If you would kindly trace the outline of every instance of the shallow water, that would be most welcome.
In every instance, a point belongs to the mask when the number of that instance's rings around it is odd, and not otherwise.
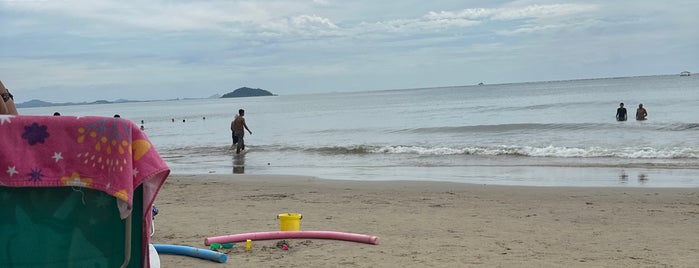
[[[96,115],[111,116],[116,113],[139,124],[143,119],[146,132],[174,173],[216,173],[281,174],[309,175],[332,179],[371,180],[422,180],[514,185],[567,186],[698,187],[699,127],[694,110],[699,106],[699,79],[695,76],[685,77],[657,76],[401,90],[227,99],[204,99],[22,109],[23,114],[52,114],[56,110],[65,115]],[[231,149],[230,122],[239,108],[245,108],[247,122],[254,134],[245,136],[249,151],[243,156],[237,156]],[[647,108],[650,120],[617,122],[614,117],[619,102],[625,102],[631,118],[639,102]]]

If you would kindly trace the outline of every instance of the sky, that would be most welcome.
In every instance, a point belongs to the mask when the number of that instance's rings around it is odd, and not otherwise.
[[[100,100],[155,100],[185,98],[203,98],[232,91],[243,86],[265,89],[281,95],[455,86],[649,75],[678,74],[683,71],[699,72],[699,0],[664,1],[648,0],[621,1],[473,0],[259,0],[255,1],[161,0],[133,1],[107,0],[0,0],[0,79],[20,103],[34,99],[52,102],[78,102]]]

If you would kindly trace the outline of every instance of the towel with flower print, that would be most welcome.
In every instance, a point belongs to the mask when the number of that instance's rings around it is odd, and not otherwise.
[[[0,115],[0,182],[0,186],[13,187],[46,187],[75,186],[95,189],[106,192],[125,203],[128,211],[122,211],[122,218],[129,214],[133,201],[133,191],[144,183],[144,211],[150,210],[153,200],[169,173],[169,169],[150,142],[143,131],[130,121],[120,118],[89,116],[85,117],[63,116],[28,116]]]

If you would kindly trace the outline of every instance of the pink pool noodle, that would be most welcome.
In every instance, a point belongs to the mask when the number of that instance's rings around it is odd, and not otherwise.
[[[364,243],[377,245],[379,244],[378,237],[352,233],[329,231],[274,231],[270,232],[262,232],[246,233],[213,237],[205,238],[205,245],[209,245],[212,243],[226,243],[246,241],[247,239],[254,240],[290,239],[295,238],[329,239],[340,240]]]

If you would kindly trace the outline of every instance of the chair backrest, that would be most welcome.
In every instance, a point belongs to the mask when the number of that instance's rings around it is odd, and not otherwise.
[[[138,187],[134,192],[132,216],[122,221],[116,203],[116,198],[99,190],[79,187],[0,187],[0,267],[143,267],[143,204],[143,187]]]
[[[149,231],[152,222],[150,209],[160,188],[169,174],[169,169],[148,139],[145,133],[129,120],[118,118],[90,116],[66,116],[0,115],[0,167],[4,168],[0,175],[0,267],[148,267]]]

